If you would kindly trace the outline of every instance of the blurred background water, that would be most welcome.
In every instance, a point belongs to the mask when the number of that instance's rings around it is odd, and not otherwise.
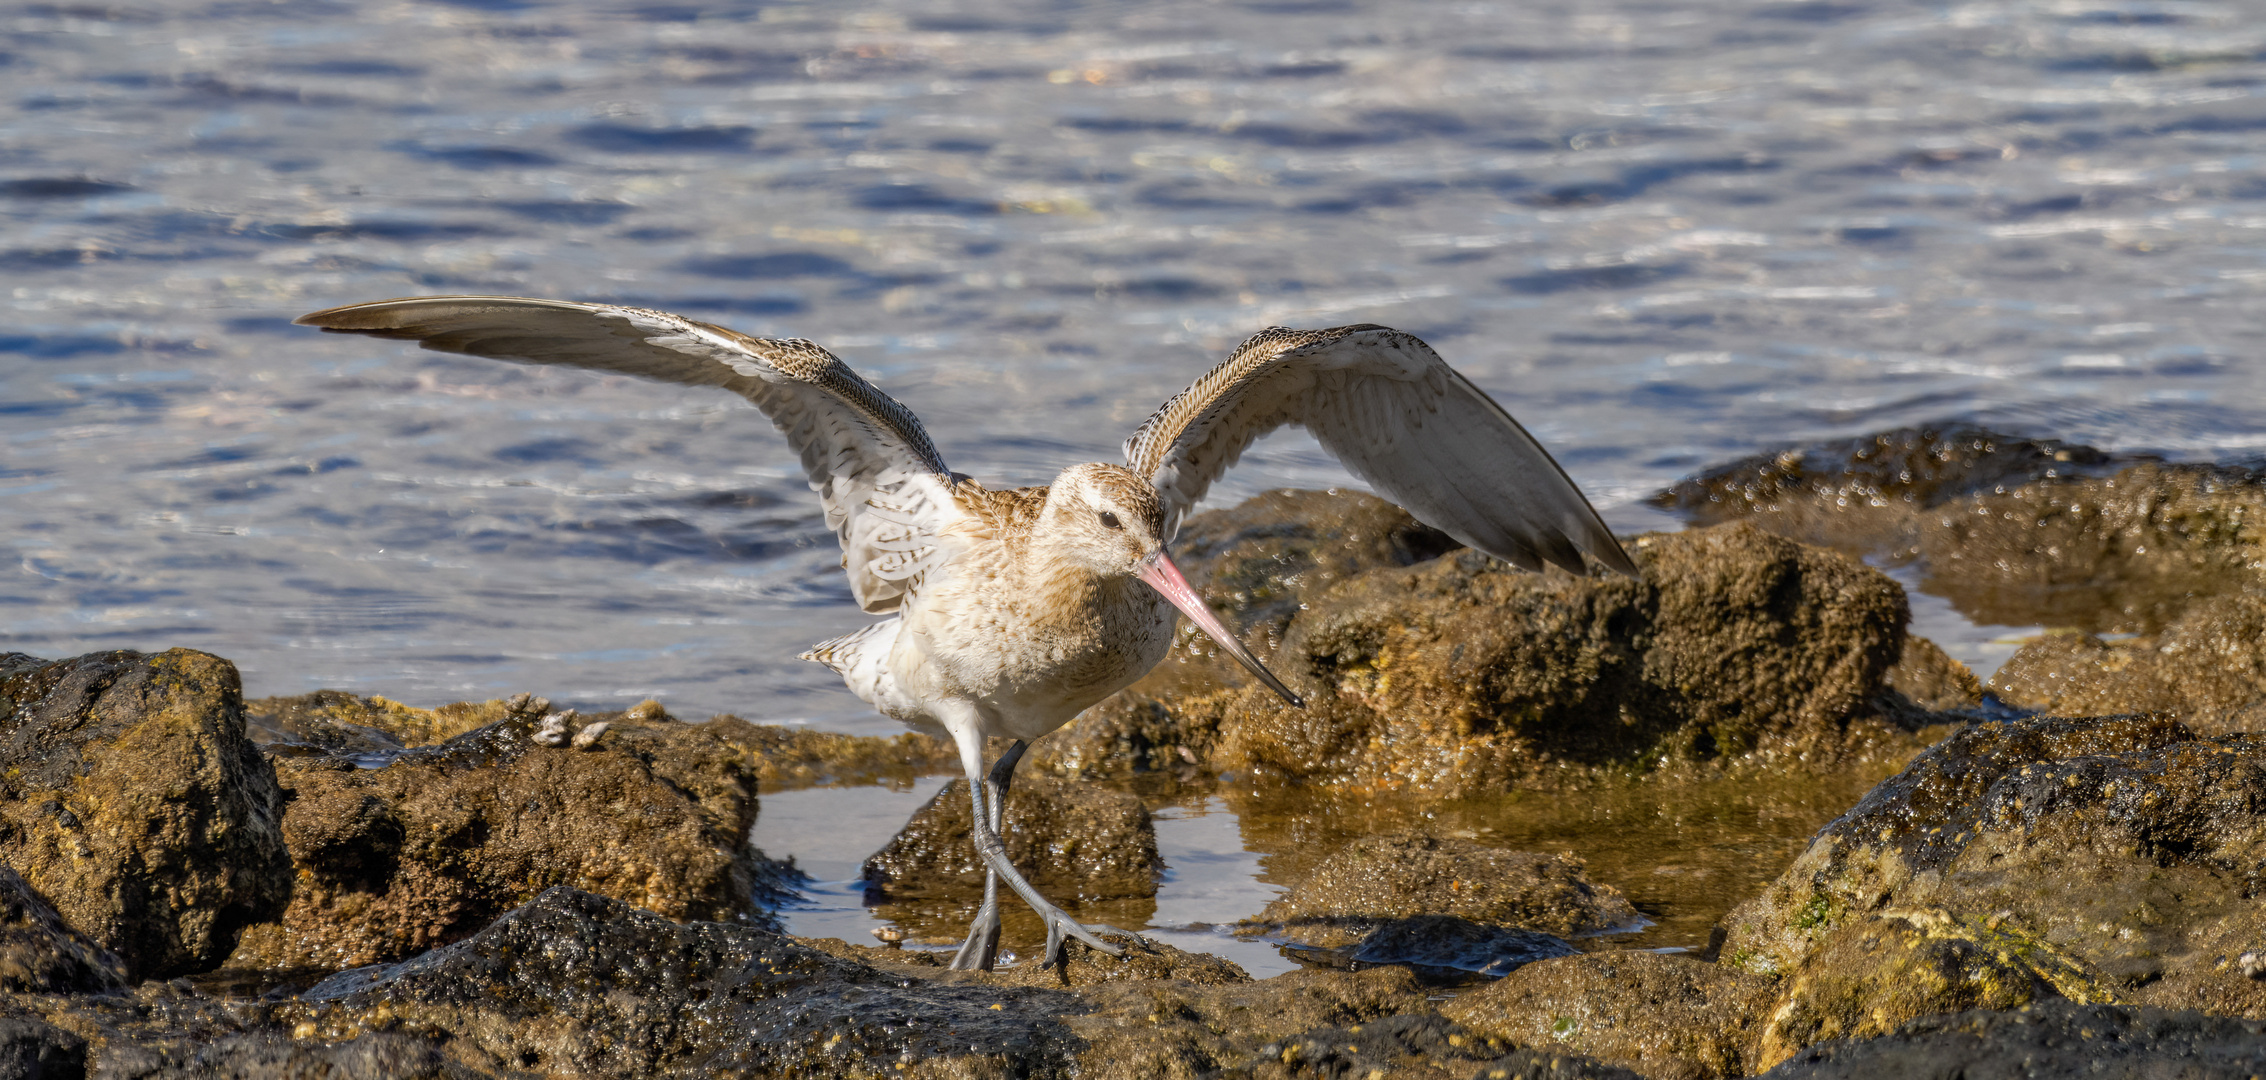
[[[796,4],[188,1],[0,6],[0,634],[0,647],[53,657],[106,648],[200,647],[237,661],[254,696],[336,687],[427,705],[531,690],[590,709],[657,697],[679,713],[893,732],[798,650],[858,625],[831,540],[784,444],[744,402],[716,393],[457,357],[290,327],[291,316],[340,303],[422,293],[499,293],[630,302],[830,346],[920,413],[954,467],[994,483],[1041,483],[1064,463],[1107,459],[1146,412],[1259,326],[1384,322],[1422,335],[1529,424],[1620,528],[1673,527],[1641,498],[1699,467],[1786,442],[1951,418],[2178,458],[2248,457],[2266,443],[2258,343],[2266,278],[2266,20],[2245,3],[2066,0],[1991,2],[1624,0]],[[1346,479],[1308,438],[1290,433],[1261,444],[1212,500]],[[1958,638],[1957,619],[1922,601],[1923,631]]]

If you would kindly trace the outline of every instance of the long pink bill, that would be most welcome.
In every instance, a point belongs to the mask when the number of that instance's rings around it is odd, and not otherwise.
[[[1194,590],[1167,554],[1160,548],[1156,554],[1141,564],[1137,577],[1160,593],[1256,677],[1292,706],[1303,708],[1303,701],[1260,663],[1258,659],[1223,625]]]

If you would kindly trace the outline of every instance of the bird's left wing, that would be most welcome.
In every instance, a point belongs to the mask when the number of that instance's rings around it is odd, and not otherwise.
[[[296,322],[330,331],[415,340],[427,349],[541,364],[560,364],[640,376],[667,382],[721,387],[743,395],[769,417],[800,454],[811,488],[821,496],[828,524],[838,533],[855,599],[867,612],[890,612],[940,558],[941,536],[961,512],[951,491],[955,479],[915,416],[821,347],[800,339],[762,339],[659,311],[619,306],[511,297],[441,296],[346,305],[302,316]]]
[[[1249,339],[1227,360],[1164,404],[1125,443],[1128,466],[1150,479],[1167,503],[1171,529],[1254,440],[1284,425],[1303,425],[1352,472],[1427,523],[1480,550],[1526,569],[1540,569],[1545,562],[1583,573],[1583,551],[1611,568],[1634,576],[1636,567],[1581,493],[1545,450],[1503,409],[1416,337],[1375,324],[1309,331],[1269,328]]]

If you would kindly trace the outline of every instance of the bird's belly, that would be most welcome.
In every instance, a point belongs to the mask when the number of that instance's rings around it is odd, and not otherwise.
[[[1066,723],[1088,707],[1146,675],[1170,650],[1175,612],[1159,598],[1153,604],[1144,597],[1111,607],[1078,624],[988,628],[991,632],[963,636],[945,630],[930,660],[941,668],[955,695],[978,702],[996,729],[986,733],[1031,740]]]

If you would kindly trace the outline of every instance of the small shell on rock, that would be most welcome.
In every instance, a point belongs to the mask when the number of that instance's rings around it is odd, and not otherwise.
[[[878,927],[871,930],[872,935],[892,949],[901,948],[906,935],[902,929],[895,927]]]
[[[540,744],[555,747],[562,747],[568,745],[570,740],[569,724],[576,715],[576,710],[570,709],[561,712],[548,714],[543,717],[536,732],[533,736],[533,740]]]
[[[2241,971],[2247,977],[2253,979],[2266,979],[2266,952],[2254,950],[2241,954],[2237,961]]]
[[[572,737],[571,744],[574,749],[587,751],[594,748],[599,738],[603,735],[610,725],[607,720],[585,726]]]

